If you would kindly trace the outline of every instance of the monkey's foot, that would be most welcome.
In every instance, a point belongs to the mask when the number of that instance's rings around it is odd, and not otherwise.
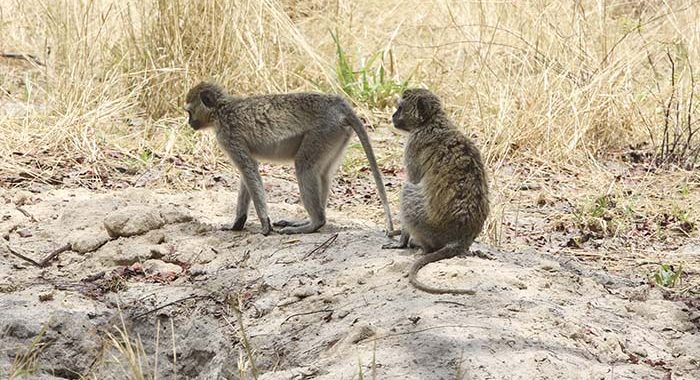
[[[270,221],[269,216],[266,220],[262,221],[261,222],[261,233],[265,236],[269,235],[273,230]]]
[[[225,224],[221,226],[221,230],[241,231],[243,229],[247,219],[247,215],[244,215],[236,219],[234,223],[231,223]]]
[[[311,223],[311,221],[309,220],[295,220],[287,221],[289,220],[280,220],[273,223],[273,226],[278,227],[299,227],[304,226]]]
[[[310,222],[299,226],[287,226],[277,231],[281,234],[294,234],[311,233],[316,231],[322,227],[326,222],[320,223],[315,223]]]
[[[384,244],[380,247],[383,249],[404,249],[408,248],[408,245],[401,242],[393,242],[395,243],[390,243]]]

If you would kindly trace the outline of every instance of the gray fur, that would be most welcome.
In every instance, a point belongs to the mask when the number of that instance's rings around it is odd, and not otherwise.
[[[262,233],[268,235],[272,229],[267,210],[264,190],[258,167],[259,160],[293,161],[303,204],[310,217],[307,221],[279,221],[274,225],[284,227],[278,232],[287,234],[315,232],[326,223],[325,208],[327,204],[330,182],[340,162],[353,130],[358,136],[367,156],[379,194],[385,210],[387,231],[391,231],[393,227],[390,210],[381,174],[378,169],[369,138],[362,123],[348,103],[339,96],[313,93],[297,93],[254,96],[243,98],[228,96],[220,87],[203,81],[189,91],[186,98],[189,123],[194,129],[216,127],[216,139],[242,174],[237,204],[236,219],[230,229],[239,230],[246,224],[248,208],[251,200],[262,225]]]
[[[396,128],[409,132],[404,154],[404,162],[408,178],[402,189],[401,206],[402,229],[399,244],[386,244],[383,248],[406,248],[411,243],[422,248],[425,255],[415,262],[409,272],[409,280],[416,288],[431,293],[475,294],[473,289],[441,289],[428,286],[418,281],[416,277],[419,270],[429,263],[469,252],[469,248],[482,229],[489,212],[487,178],[479,151],[469,139],[456,129],[446,115],[438,98],[426,89],[409,89],[404,92],[392,120]]]

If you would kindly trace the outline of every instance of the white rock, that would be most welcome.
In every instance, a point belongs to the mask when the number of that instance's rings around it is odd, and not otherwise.
[[[93,228],[81,231],[76,231],[69,239],[69,243],[71,246],[71,250],[81,254],[91,252],[97,250],[111,239],[106,230],[102,228]]]
[[[125,237],[139,235],[163,226],[165,222],[158,209],[141,206],[131,206],[120,209],[109,214],[104,221],[104,225],[110,236],[115,237]]]
[[[175,264],[163,262],[162,260],[152,259],[144,261],[143,265],[144,271],[147,275],[152,274],[163,274],[173,273],[178,274],[182,272],[182,268]]]

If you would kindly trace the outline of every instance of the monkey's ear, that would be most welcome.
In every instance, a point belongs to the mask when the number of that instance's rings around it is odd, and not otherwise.
[[[435,112],[434,106],[430,100],[420,96],[417,100],[416,105],[420,118],[424,121],[426,121],[432,117]]]
[[[217,106],[218,102],[217,96],[216,95],[213,91],[206,89],[205,89],[200,92],[200,98],[202,102],[205,106],[209,108],[213,108]]]

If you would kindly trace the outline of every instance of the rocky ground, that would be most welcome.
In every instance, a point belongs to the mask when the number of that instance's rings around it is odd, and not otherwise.
[[[476,288],[475,296],[432,295],[414,290],[404,276],[418,252],[378,249],[385,241],[380,226],[331,210],[329,224],[318,233],[298,236],[261,236],[253,213],[244,232],[223,231],[216,227],[231,221],[236,194],[223,190],[173,193],[139,189],[99,192],[66,188],[35,193],[18,190],[2,190],[0,231],[4,238],[0,246],[0,378],[65,379],[184,378],[203,379],[362,379],[700,379],[700,315],[698,299],[670,294],[642,277],[615,275],[572,257],[538,252],[498,252],[478,243],[474,248],[488,253],[492,258],[460,257],[427,266],[420,274],[422,280],[435,286]],[[303,209],[271,193],[270,208],[274,217],[303,216]]]

